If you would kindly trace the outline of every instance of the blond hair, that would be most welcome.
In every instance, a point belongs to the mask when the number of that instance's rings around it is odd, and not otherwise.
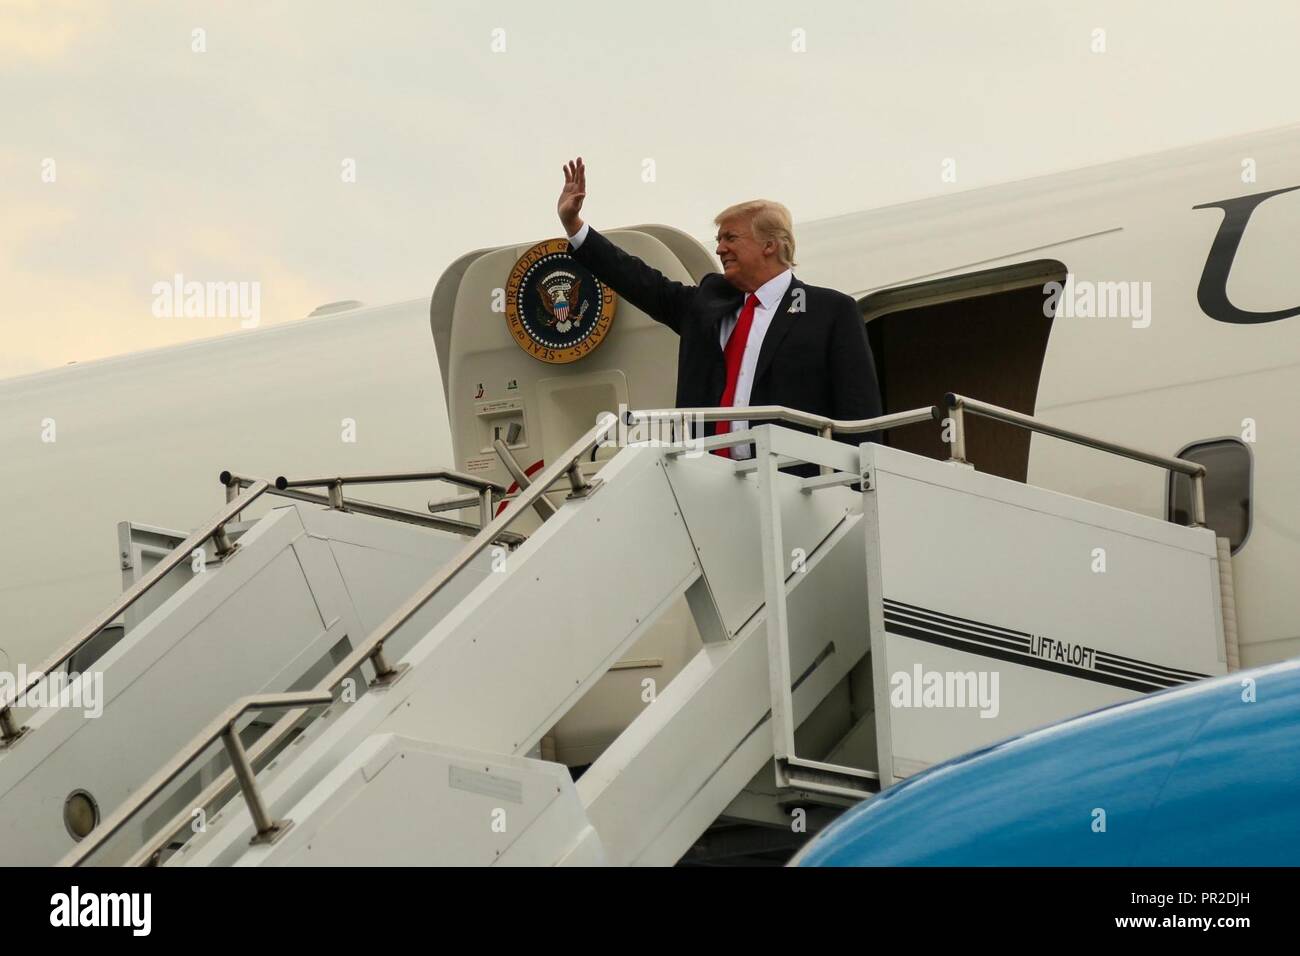
[[[786,268],[794,266],[795,243],[791,215],[787,207],[777,202],[763,199],[758,199],[735,204],[725,209],[716,216],[714,222],[716,226],[732,218],[745,217],[750,220],[751,235],[758,241],[774,240],[777,245],[777,258]]]

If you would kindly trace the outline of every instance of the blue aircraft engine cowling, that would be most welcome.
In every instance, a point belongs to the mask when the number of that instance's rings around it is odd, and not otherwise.
[[[1016,737],[930,768],[849,811],[812,839],[791,863],[803,866],[911,865],[978,866],[1259,866],[1300,864],[1300,659],[1201,681],[1103,709]]]

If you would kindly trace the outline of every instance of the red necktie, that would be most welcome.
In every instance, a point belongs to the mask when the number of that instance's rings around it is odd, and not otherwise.
[[[757,296],[750,292],[741,311],[736,325],[727,341],[724,354],[726,366],[726,385],[719,403],[719,407],[733,407],[739,373],[758,301]],[[731,422],[717,422],[715,426],[715,434],[725,434],[731,430]],[[730,448],[720,448],[713,453],[724,457],[731,457]]]

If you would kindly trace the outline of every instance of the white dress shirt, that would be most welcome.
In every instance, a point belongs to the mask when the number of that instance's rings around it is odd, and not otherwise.
[[[777,309],[789,288],[793,278],[792,270],[787,268],[758,288],[754,293],[758,299],[738,375],[732,407],[742,407],[750,404],[751,392],[758,359],[764,337]],[[720,325],[720,344],[725,352],[728,339],[738,323],[744,302],[734,315],[724,317]],[[732,458],[745,459],[753,457],[753,444],[732,447]],[[736,421],[731,423],[730,430],[739,431],[748,428],[748,421]]]
[[[756,367],[763,340],[775,312],[788,290],[793,278],[792,270],[787,268],[754,291],[758,299],[738,375],[732,407],[742,407],[749,404]],[[725,353],[728,338],[737,326],[746,296],[741,307],[721,321],[719,331],[720,345]],[[736,459],[753,458],[753,444],[732,447],[732,456]],[[573,248],[578,248],[587,236],[590,224],[584,223],[577,233],[568,237]],[[730,429],[736,431],[748,428],[748,421],[731,422]]]
[[[567,237],[571,245],[575,249],[581,246],[589,231],[589,224],[585,222],[576,234]]]

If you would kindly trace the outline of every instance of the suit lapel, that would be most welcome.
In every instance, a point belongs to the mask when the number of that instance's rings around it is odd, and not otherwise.
[[[793,275],[789,287],[777,307],[764,336],[757,363],[752,387],[756,388],[761,381],[766,370],[770,365],[783,339],[798,318],[798,314],[790,311],[793,294],[796,288],[802,288],[802,283]]]
[[[744,293],[724,282],[707,311],[710,318],[708,326],[710,341],[717,345],[720,355],[722,350],[719,340],[721,322],[724,318],[735,314],[742,307],[744,300]]]
[[[697,374],[707,376],[690,387],[698,390],[698,399],[687,403],[691,405],[710,406],[718,404],[725,387],[726,374],[724,352],[720,342],[720,328],[723,318],[736,314],[743,302],[744,295],[725,281],[717,282],[715,288],[707,290],[709,297],[704,306],[700,329],[706,341],[701,344],[706,356]]]

